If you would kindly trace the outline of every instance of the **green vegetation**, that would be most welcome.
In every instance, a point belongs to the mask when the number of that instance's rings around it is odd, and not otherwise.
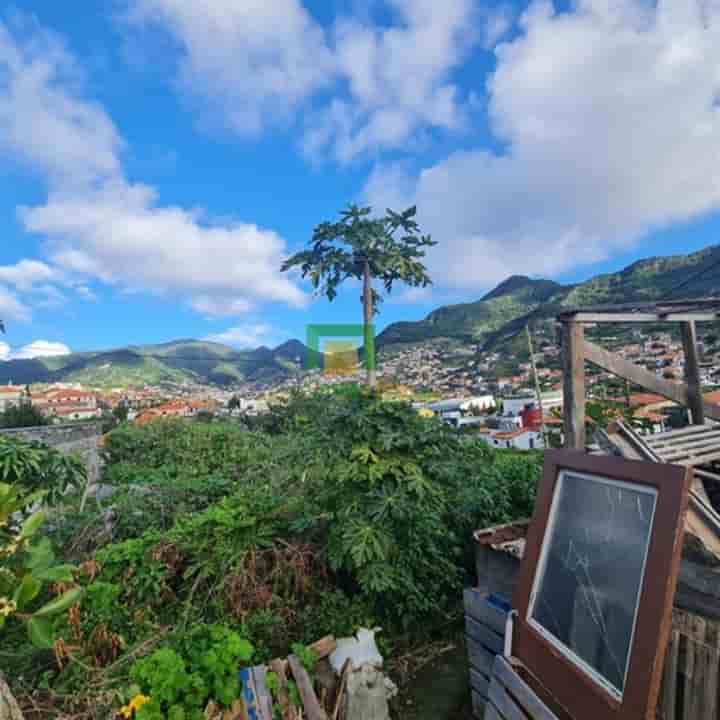
[[[348,279],[362,280],[363,288],[362,297],[365,353],[369,385],[375,384],[374,330],[372,325],[374,317],[378,312],[382,296],[372,285],[372,280],[380,280],[386,293],[391,293],[394,284],[403,283],[411,287],[427,287],[431,282],[423,262],[427,248],[437,244],[427,235],[422,235],[415,219],[417,208],[411,207],[399,214],[388,209],[384,218],[371,218],[372,208],[350,205],[347,210],[342,211],[338,223],[323,222],[315,228],[309,250],[298,252],[282,264],[282,272],[299,266],[303,278],[308,276],[317,293],[333,302],[341,284]]]
[[[720,291],[720,272],[716,267],[720,258],[720,245],[691,254],[641,260],[619,272],[598,276],[576,285],[563,286],[546,280],[517,276],[510,277],[477,302],[447,306],[434,311],[421,321],[395,323],[387,327],[378,338],[378,344],[384,347],[400,343],[413,343],[426,341],[431,338],[452,338],[482,343],[487,350],[509,349],[521,357],[526,354],[525,339],[519,336],[529,322],[544,336],[553,338],[552,320],[563,307],[655,300],[671,295],[671,299],[700,298],[717,295]],[[679,295],[672,294],[673,289],[682,285]]]
[[[55,496],[46,511],[45,539],[55,545],[59,562],[70,574],[43,590],[43,603],[77,588],[83,599],[53,616],[46,630],[54,640],[52,650],[34,648],[23,625],[9,622],[0,632],[0,666],[22,703],[31,691],[47,705],[50,718],[71,707],[85,718],[107,718],[111,707],[136,708],[138,720],[199,718],[206,701],[225,708],[235,698],[237,665],[266,661],[294,650],[305,664],[313,664],[302,648],[325,634],[348,635],[361,626],[383,626],[382,649],[391,657],[428,638],[453,617],[472,568],[471,530],[530,514],[541,456],[492,451],[478,439],[459,437],[437,420],[420,418],[406,403],[383,403],[377,396],[345,388],[309,397],[297,396],[248,428],[232,423],[157,422],[140,428],[122,424],[108,436],[105,481],[118,489],[113,496],[78,513],[80,488]],[[38,481],[14,475],[5,482],[34,488]],[[35,450],[19,445],[16,455]]]
[[[13,405],[7,408],[4,412],[0,413],[0,428],[20,428],[27,427],[44,426],[49,424],[49,420],[35,407],[29,402],[23,402],[18,405]]]

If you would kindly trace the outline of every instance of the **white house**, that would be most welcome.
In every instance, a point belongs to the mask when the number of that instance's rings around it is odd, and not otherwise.
[[[490,432],[488,442],[492,447],[510,449],[525,450],[542,449],[544,444],[541,432],[526,428],[522,428],[511,431],[507,431],[499,430]]]

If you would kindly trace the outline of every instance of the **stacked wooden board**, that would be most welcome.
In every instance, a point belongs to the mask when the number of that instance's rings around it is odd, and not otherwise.
[[[523,679],[519,669],[519,664],[511,658],[506,658],[499,654],[494,661],[487,703],[485,709],[484,720],[557,720],[557,716],[548,708]]]
[[[481,719],[487,702],[495,658],[503,653],[505,628],[510,606],[506,599],[498,595],[486,595],[480,589],[471,588],[464,591],[466,641],[468,653],[473,712],[476,717]]]

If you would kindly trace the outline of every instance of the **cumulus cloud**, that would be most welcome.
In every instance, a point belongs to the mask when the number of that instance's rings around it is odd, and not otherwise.
[[[302,292],[278,269],[285,254],[285,241],[273,231],[236,219],[217,220],[199,211],[161,203],[154,188],[125,178],[120,157],[122,140],[104,109],[81,96],[80,69],[58,39],[34,26],[14,33],[0,23],[0,151],[25,162],[44,175],[50,187],[46,204],[18,209],[25,228],[46,238],[46,251],[54,267],[30,260],[0,268],[0,282],[25,289],[34,283],[50,279],[57,269],[77,279],[94,279],[137,290],[165,293],[185,299],[190,305],[212,303],[234,308],[236,312],[257,302],[272,301],[300,305],[305,301]],[[12,304],[12,294],[0,294],[0,309],[16,316],[23,314],[21,306]]]
[[[63,356],[71,353],[70,347],[62,343],[43,340],[36,340],[32,342],[15,349],[5,342],[0,342],[0,361],[6,361],[24,359],[31,359],[39,357],[44,357]]]
[[[256,348],[262,345],[276,345],[279,341],[277,332],[271,325],[260,323],[255,324],[249,323],[232,327],[220,333],[210,335],[205,339],[209,341],[228,345],[238,348]]]
[[[36,340],[19,348],[15,351],[11,351],[9,359],[30,359],[40,357],[49,357],[69,355],[71,352],[70,348],[63,343],[44,340]]]
[[[334,74],[333,61],[323,29],[317,24],[299,0],[274,0],[270,2],[237,2],[233,0],[210,0],[200,3],[183,0],[131,0],[129,18],[136,23],[154,23],[167,29],[177,41],[182,51],[181,84],[196,95],[214,100],[222,108],[227,124],[242,134],[258,132],[269,118],[285,115],[310,94],[328,85]]]
[[[6,322],[9,320],[15,320],[24,322],[30,319],[30,308],[22,302],[16,295],[6,288],[0,285],[0,320]]]
[[[464,111],[459,89],[448,77],[476,42],[483,42],[484,26],[496,39],[506,29],[499,27],[500,15],[479,13],[477,0],[386,0],[384,4],[391,20],[389,24],[355,16],[339,15],[328,31],[316,21],[300,0],[279,0],[263,3],[246,3],[229,0],[208,0],[200,5],[187,0],[128,0],[131,20],[163,29],[177,42],[181,57],[181,85],[194,96],[211,100],[215,117],[219,108],[226,122],[242,134],[256,133],[279,119],[287,119],[293,111],[305,110],[304,102],[313,99],[318,105],[308,114],[302,150],[314,158],[330,150],[340,161],[347,162],[363,152],[400,147],[428,128],[457,129],[463,125]]]
[[[10,265],[0,266],[0,282],[11,285],[22,291],[27,291],[40,283],[44,284],[55,279],[58,272],[46,264],[35,260],[30,260],[24,259],[14,265]]]
[[[464,113],[458,88],[449,79],[450,72],[462,61],[476,39],[478,17],[473,0],[390,0],[388,4],[400,21],[391,27],[381,28],[353,19],[340,19],[335,26],[335,56],[339,70],[349,89],[349,98],[338,98],[312,118],[304,143],[304,150],[314,156],[331,146],[340,162],[346,162],[365,152],[399,147],[420,130],[427,128],[457,129],[464,123]]]
[[[602,259],[618,248],[627,247],[652,228],[695,217],[720,208],[720,105],[720,5],[694,0],[648,4],[640,0],[580,0],[570,12],[555,12],[549,2],[534,2],[520,20],[520,35],[496,48],[497,66],[488,83],[489,113],[496,139],[506,150],[500,153],[482,149],[459,152],[415,175],[398,166],[378,167],[366,186],[367,199],[381,207],[418,203],[420,223],[440,242],[428,255],[434,281],[454,287],[483,288],[513,273],[554,275],[574,266]]]

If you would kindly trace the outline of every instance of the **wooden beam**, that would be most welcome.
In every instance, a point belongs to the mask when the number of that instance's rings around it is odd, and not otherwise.
[[[584,341],[583,348],[585,358],[590,362],[610,372],[631,382],[639,385],[681,405],[687,406],[689,401],[687,388],[684,384],[672,382],[658,377],[653,373],[629,361],[617,354],[607,350],[589,341]]]
[[[575,322],[588,323],[654,323],[677,322],[713,322],[718,320],[718,313],[710,312],[671,312],[667,313],[647,312],[639,312],[635,313],[629,312],[622,313],[612,312],[586,312],[580,311],[571,316]],[[561,316],[561,320],[565,321],[565,316]]]
[[[312,681],[309,675],[295,654],[288,657],[290,669],[295,679],[298,691],[303,704],[304,716],[309,720],[328,720],[325,712],[320,704],[314,690]]]
[[[564,400],[563,404],[565,443],[565,448],[584,450],[586,441],[585,416],[585,404],[584,339],[584,329],[582,325],[573,321],[563,323],[562,329],[563,351],[563,384]]]
[[[703,425],[705,420],[704,405],[700,377],[696,330],[695,322],[690,321],[683,324],[681,328],[682,341],[685,357],[685,375],[687,384],[689,401],[688,405],[690,409],[692,423],[696,425]]]

